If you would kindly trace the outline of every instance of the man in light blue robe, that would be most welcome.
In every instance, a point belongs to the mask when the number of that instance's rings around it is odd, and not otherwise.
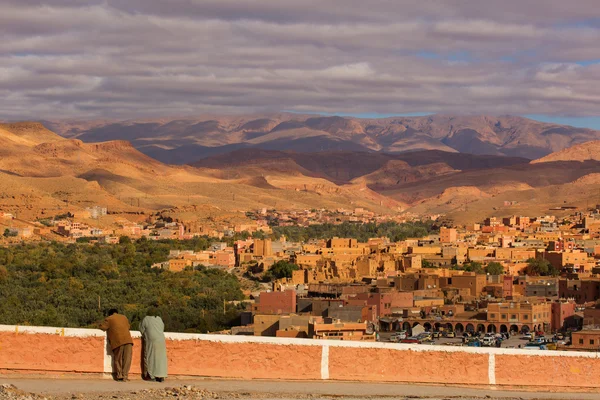
[[[167,362],[166,345],[164,333],[164,324],[160,316],[146,316],[142,321],[139,328],[143,338],[143,355],[144,377],[151,380],[161,382],[167,377]]]

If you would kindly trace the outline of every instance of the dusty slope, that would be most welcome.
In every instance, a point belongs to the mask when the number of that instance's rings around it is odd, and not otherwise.
[[[298,180],[283,179],[284,185],[274,185],[264,179],[257,179],[255,174],[233,177],[223,176],[220,171],[203,170],[191,167],[174,167],[163,164],[141,153],[125,141],[112,141],[100,143],[85,143],[77,139],[65,139],[34,123],[0,124],[0,141],[3,145],[0,160],[0,209],[19,213],[24,219],[61,213],[97,204],[108,206],[111,211],[133,212],[154,210],[196,204],[212,205],[225,212],[235,210],[241,211],[266,207],[291,208],[296,209],[311,208],[364,207],[383,212],[402,204],[394,201],[384,202],[378,194],[363,190],[358,191],[340,187],[326,180],[298,173]],[[282,166],[281,176],[289,178],[289,168]]]
[[[551,154],[536,160],[532,161],[532,164],[562,161],[579,161],[581,162],[591,160],[600,161],[600,141],[586,142],[588,143],[579,144]]]
[[[77,138],[89,142],[124,139],[132,142],[136,148],[164,162],[180,164],[193,162],[202,158],[246,147],[276,150],[288,150],[308,152],[349,150],[354,151],[372,151],[392,153],[420,150],[440,150],[448,152],[518,156],[535,159],[576,144],[600,139],[600,132],[592,130],[539,122],[520,117],[504,116],[499,117],[483,116],[451,116],[437,115],[421,117],[400,117],[380,119],[362,119],[346,117],[329,117],[279,113],[270,115],[236,116],[210,116],[190,118],[171,118],[123,121],[57,121],[44,121],[46,125],[55,129],[63,136]]]

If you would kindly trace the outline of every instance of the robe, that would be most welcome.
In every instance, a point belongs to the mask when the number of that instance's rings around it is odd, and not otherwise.
[[[145,372],[151,379],[167,377],[167,363],[166,346],[164,332],[164,324],[161,318],[157,316],[146,316],[142,321],[139,328],[143,338],[144,355],[143,355]]]

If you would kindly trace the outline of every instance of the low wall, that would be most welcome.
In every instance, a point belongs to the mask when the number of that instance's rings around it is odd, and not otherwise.
[[[570,388],[599,388],[600,358],[597,352],[534,351],[511,349],[432,346],[404,344],[354,342],[238,336],[166,333],[169,375],[251,379],[326,380],[477,385],[496,385]],[[111,376],[112,353],[108,347],[105,333],[99,330],[38,327],[28,327],[0,325],[0,370],[22,373],[93,373]],[[136,376],[141,370],[139,332],[131,332],[135,339],[133,364],[131,375]]]

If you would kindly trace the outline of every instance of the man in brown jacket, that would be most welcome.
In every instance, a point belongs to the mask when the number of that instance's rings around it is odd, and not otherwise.
[[[128,381],[128,374],[131,366],[133,341],[129,330],[130,326],[129,322],[126,316],[119,314],[116,309],[111,309],[108,316],[100,325],[100,329],[107,332],[108,338],[114,357],[114,362],[117,381]]]

